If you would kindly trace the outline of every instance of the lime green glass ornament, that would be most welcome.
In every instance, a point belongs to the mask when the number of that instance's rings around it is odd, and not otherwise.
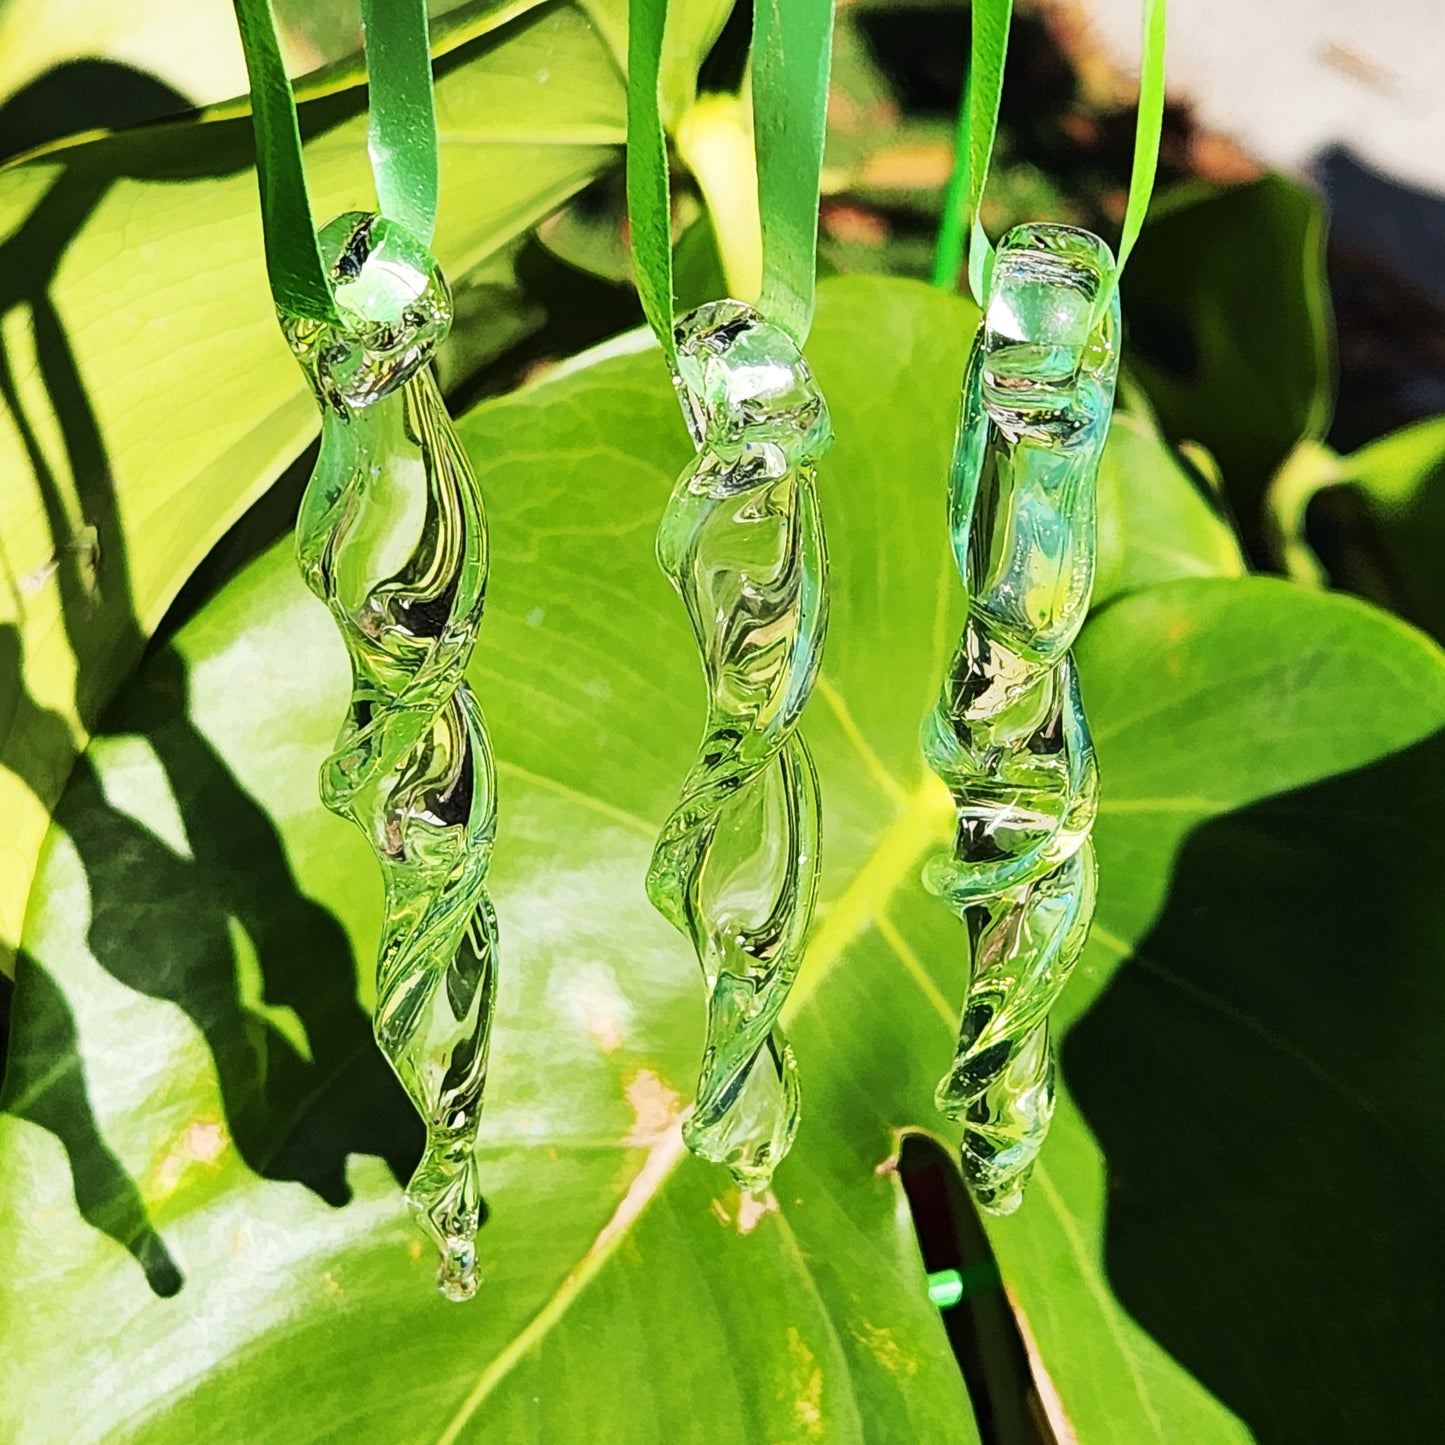
[[[345,642],[352,666],[351,708],[319,779],[323,802],[363,831],[382,866],[386,910],[377,965],[376,1039],[427,1126],[426,1150],[406,1194],[442,1256],[438,1283],[448,1299],[467,1299],[477,1287],[474,1244],[482,1204],[475,1149],[495,990],[496,921],[485,888],[496,818],[494,766],[481,711],[464,675],[483,611],[488,558],[485,519],[478,484],[439,394],[430,359],[451,324],[451,294],[429,251],[397,222],[349,212],[324,227],[317,238],[333,289],[339,324],[283,314],[283,331],[314,389],[323,417],[320,455],[297,520],[299,566],[310,589],[328,605]]]
[[[1053,1115],[1054,1070],[1047,1017],[1084,945],[1094,905],[1095,867],[1089,836],[1097,805],[1098,772],[1070,649],[1086,617],[1094,576],[1097,472],[1111,416],[1117,371],[1118,298],[1111,285],[1114,257],[1096,236],[1067,226],[1026,225],[1009,232],[997,251],[979,333],[969,361],[950,483],[949,517],[954,553],[968,596],[968,620],[936,707],[924,725],[924,752],[954,798],[958,820],[953,851],[928,863],[924,883],[953,907],[969,929],[972,968],[954,1064],[937,1091],[938,1107],[961,1124],[964,1174],[981,1206],[999,1214],[1016,1209]]]
[[[795,1059],[776,1022],[801,960],[817,889],[820,810],[814,766],[797,726],[817,673],[827,621],[826,556],[814,466],[833,441],[827,408],[795,341],[743,303],[728,300],[705,305],[678,323],[675,383],[698,453],[676,483],[656,543],[659,562],[687,607],[701,653],[710,698],[704,739],[677,806],[662,828],[646,883],[652,903],[693,942],[707,986],[707,1033],[695,1107],[684,1124],[685,1143],[697,1155],[727,1165],[743,1189],[763,1190],[797,1131],[799,1096]]]

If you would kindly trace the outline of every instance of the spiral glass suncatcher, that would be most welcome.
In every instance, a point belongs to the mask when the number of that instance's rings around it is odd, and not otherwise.
[[[676,808],[660,833],[646,884],[652,903],[694,943],[707,984],[707,1032],[695,1107],[684,1125],[685,1142],[696,1155],[727,1165],[743,1189],[764,1189],[797,1131],[799,1095],[795,1060],[776,1022],[799,966],[817,889],[820,812],[814,765],[796,726],[816,676],[827,620],[826,555],[813,466],[832,442],[828,411],[793,338],[740,301],[720,301],[693,312],[678,324],[674,381],[698,453],[676,484],[662,520],[657,543],[658,560],[687,607],[702,657],[709,697],[705,736]]]
[[[347,644],[353,680],[350,710],[319,779],[323,802],[364,832],[381,865],[385,887],[385,916],[377,966],[376,1039],[427,1126],[426,1149],[406,1196],[441,1253],[439,1286],[450,1299],[467,1299],[476,1289],[474,1238],[479,1221],[480,1195],[475,1148],[495,987],[496,924],[484,886],[495,825],[494,772],[481,712],[464,676],[482,614],[487,568],[487,538],[479,487],[440,397],[430,359],[451,324],[451,296],[432,256],[400,224],[377,216],[351,212],[330,222],[317,237],[334,292],[339,324],[283,314],[284,333],[314,389],[323,414],[321,451],[298,518],[296,538],[300,568],[310,589],[327,604]]]
[[[958,820],[953,852],[929,862],[924,883],[953,907],[969,929],[972,968],[953,1066],[936,1093],[939,1109],[963,1125],[962,1162],[971,1190],[984,1209],[1003,1214],[1015,1210],[1048,1130],[1055,1096],[1049,1015],[1086,940],[1094,905],[1095,867],[1090,835],[1097,804],[1097,769],[1070,648],[1086,617],[1094,574],[1097,471],[1111,416],[1117,369],[1118,300],[1099,303],[1113,273],[1113,256],[1099,238],[1070,226],[1028,225],[1010,231],[998,249],[980,330],[966,372],[949,495],[950,532],[969,602],[965,630],[923,738],[928,760],[953,794]]]

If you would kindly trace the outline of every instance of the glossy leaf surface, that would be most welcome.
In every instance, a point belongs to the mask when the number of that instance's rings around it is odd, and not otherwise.
[[[915,739],[959,618],[942,521],[943,476],[972,309],[916,284],[852,281],[824,285],[809,353],[840,436],[820,475],[835,568],[834,629],[809,724],[829,811],[821,913],[787,1021],[805,1075],[803,1130],[764,1205],[745,1208],[722,1174],[684,1156],[675,1111],[691,1080],[703,1015],[692,959],[641,891],[652,837],[694,746],[702,693],[683,619],[651,557],[654,522],[688,445],[658,354],[629,344],[476,411],[461,427],[488,498],[496,547],[488,623],[472,672],[501,758],[502,824],[493,875],[504,959],[485,1150],[484,1293],[463,1310],[437,1300],[396,1185],[419,1145],[369,1040],[365,975],[380,902],[363,841],[314,802],[313,778],[346,688],[341,650],[280,545],[246,570],[144,666],[76,772],[51,835],[21,963],[0,1155],[0,1220],[14,1247],[1,1299],[0,1430],[17,1441],[371,1437],[447,1441],[973,1441],[963,1386],[931,1305],[891,1157],[899,1129],[938,1129],[930,1091],[949,1056],[964,968],[956,924],[916,883],[922,858],[948,835],[947,797],[925,777]],[[1065,998],[1064,1099],[1030,1203],[991,1233],[1059,1429],[1084,1442],[1324,1438],[1386,1402],[1393,1439],[1433,1418],[1426,1288],[1407,1265],[1429,1248],[1442,1162],[1435,1052],[1440,851],[1417,791],[1441,774],[1445,662],[1431,642],[1364,604],[1234,572],[1210,515],[1182,504],[1174,581],[1157,542],[1135,555],[1130,517],[1187,479],[1159,447],[1160,467],[1121,467],[1123,549],[1078,652],[1107,798],[1097,828],[1102,884],[1096,934]],[[1379,910],[1358,911],[1345,878],[1373,839],[1409,860]],[[1326,1268],[1359,1305],[1366,1275],[1398,1284],[1369,1322],[1307,1305]],[[1363,1209],[1346,1162],[1375,1147],[1388,1109],[1388,1217]],[[1280,1175],[1301,1198],[1297,1215],[1272,1212]]]
[[[315,407],[277,329],[264,273],[248,117],[201,125],[175,123],[56,151],[0,172],[0,343],[0,512],[5,518],[0,605],[0,697],[17,699],[9,729],[0,718],[0,935],[0,961],[17,939],[36,850],[71,760],[177,591],[229,524],[293,462],[317,430]],[[624,86],[616,46],[619,6],[542,6],[451,51],[436,67],[443,191],[455,199],[441,219],[434,251],[456,281],[615,161],[625,133]],[[363,93],[354,88],[302,107],[312,201],[321,219],[370,200]],[[682,61],[690,56],[693,72],[720,18],[713,0],[698,0],[670,34],[666,76],[690,86]]]

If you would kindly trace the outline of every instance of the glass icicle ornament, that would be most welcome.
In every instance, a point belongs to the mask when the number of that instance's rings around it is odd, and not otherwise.
[[[316,393],[323,415],[320,455],[301,508],[296,537],[299,565],[308,586],[331,610],[350,655],[353,679],[350,711],[319,779],[322,801],[363,831],[382,865],[386,911],[377,964],[376,1039],[427,1126],[426,1149],[406,1196],[441,1253],[439,1286],[448,1299],[467,1299],[476,1291],[475,1242],[481,1203],[475,1148],[495,990],[496,921],[484,886],[495,826],[494,768],[482,715],[464,675],[481,620],[487,571],[487,537],[479,487],[438,391],[430,359],[450,326],[452,301],[444,279],[427,249],[394,222],[356,212],[337,217],[318,234],[323,261],[330,269],[341,325],[282,315],[283,330]]]
[[[707,1033],[695,1107],[684,1124],[685,1143],[697,1155],[727,1165],[740,1186],[751,1191],[764,1189],[796,1133],[799,1101],[796,1062],[776,1023],[799,966],[817,888],[820,808],[814,765],[796,726],[816,677],[827,620],[826,554],[813,467],[833,440],[826,405],[794,340],[743,303],[727,300],[703,306],[678,323],[675,383],[698,454],[680,476],[661,522],[657,545],[659,562],[686,605],[702,656],[709,697],[705,736],[676,808],[662,828],[646,882],[652,903],[693,942],[707,985]]]
[[[955,909],[968,927],[972,968],[954,1064],[937,1091],[938,1107],[963,1125],[962,1158],[966,1179],[982,1207],[1000,1214],[1016,1209],[1053,1115],[1055,1073],[1047,1018],[1086,940],[1094,904],[1095,866],[1089,836],[1097,805],[1097,768],[1070,649],[1086,617],[1094,575],[1097,471],[1112,411],[1117,368],[1118,296],[1098,305],[1113,272],[1113,256],[1099,238],[1070,226],[1024,225],[1009,233],[998,249],[979,334],[968,365],[950,485],[949,518],[954,553],[968,596],[968,620],[937,705],[924,726],[924,752],[955,800],[958,822],[953,852],[929,861],[924,883]]]

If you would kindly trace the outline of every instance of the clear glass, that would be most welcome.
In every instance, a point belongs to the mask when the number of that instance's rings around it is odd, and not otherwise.
[[[968,926],[972,970],[954,1065],[937,1090],[939,1109],[963,1124],[964,1173],[980,1205],[999,1214],[1016,1209],[1052,1116],[1054,1069],[1047,1016],[1084,944],[1093,910],[1096,871],[1089,835],[1097,805],[1097,767],[1070,650],[1086,616],[1094,574],[1097,471],[1111,416],[1117,370],[1118,297],[1099,305],[1114,263],[1106,244],[1089,233],[1058,225],[1016,227],[999,246],[982,324],[968,367],[950,485],[949,520],[955,556],[969,599],[964,634],[922,738],[927,758],[952,793],[959,819],[952,853],[929,861],[925,884],[949,902]]]
[[[340,327],[283,315],[283,328],[316,393],[323,415],[320,455],[298,517],[296,541],[300,569],[310,589],[328,605],[345,641],[354,674],[350,711],[319,779],[322,801],[363,831],[380,861],[385,889],[385,915],[377,965],[376,1039],[427,1126],[426,1149],[406,1196],[440,1251],[439,1287],[449,1299],[466,1300],[476,1290],[475,1236],[482,1207],[475,1150],[495,992],[496,921],[484,886],[495,828],[494,768],[482,715],[464,674],[482,615],[488,561],[485,519],[478,484],[440,396],[429,360],[450,325],[450,294],[430,253],[398,226],[375,216],[349,212],[327,224],[318,237],[336,286]]]
[[[646,884],[658,910],[692,939],[707,985],[707,1033],[695,1107],[684,1124],[685,1142],[699,1156],[727,1165],[743,1189],[764,1189],[796,1133],[799,1105],[796,1062],[776,1022],[798,968],[816,896],[820,815],[815,768],[796,726],[817,674],[827,619],[826,554],[813,465],[832,442],[827,406],[791,337],[740,302],[724,301],[702,307],[679,323],[675,383],[698,453],[675,485],[656,543],[659,562],[686,605],[702,657],[709,697],[705,736],[677,806],[660,833]]]

